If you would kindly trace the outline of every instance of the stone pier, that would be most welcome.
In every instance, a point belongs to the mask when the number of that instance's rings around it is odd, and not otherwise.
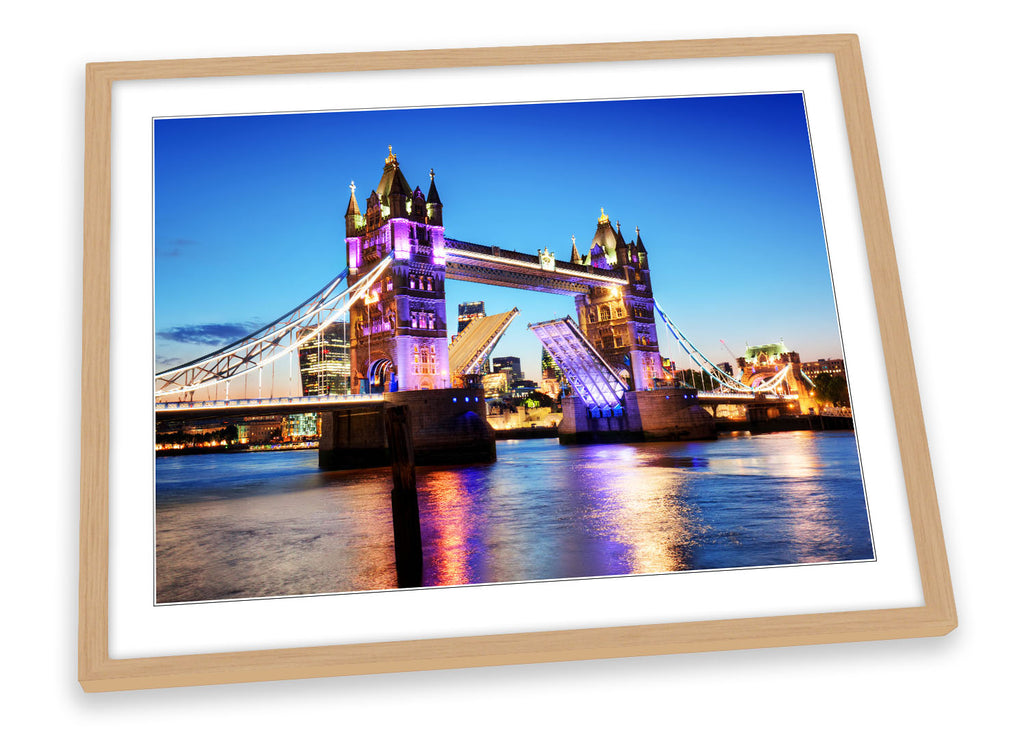
[[[563,420],[559,427],[559,439],[562,444],[710,439],[716,436],[714,418],[698,404],[696,391],[684,388],[661,388],[648,391],[635,391],[625,393],[621,412],[604,412],[599,418],[575,396],[563,396]]]
[[[391,465],[391,459],[384,426],[384,412],[387,406],[401,404],[409,407],[415,463],[420,466],[455,465],[495,461],[495,435],[486,420],[486,408],[482,389],[441,389],[384,393],[382,402],[323,412],[319,450],[319,467],[326,470],[379,467]]]

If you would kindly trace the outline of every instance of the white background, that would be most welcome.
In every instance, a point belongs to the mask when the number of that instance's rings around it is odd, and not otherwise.
[[[175,4],[95,3],[42,10],[19,4],[4,15],[1,207],[4,227],[0,297],[8,329],[0,365],[7,409],[1,427],[3,460],[4,669],[0,686],[7,726],[26,734],[54,730],[79,734],[279,733],[313,729],[359,734],[553,733],[850,734],[912,732],[987,734],[1016,724],[1021,640],[1015,593],[1019,575],[1020,473],[1009,465],[1019,452],[1019,400],[961,398],[989,367],[1010,376],[1019,337],[1019,230],[1021,152],[1015,24],[991,3],[976,2],[956,13],[871,2],[836,10],[819,3],[730,3],[720,8],[636,1],[602,9],[593,4],[386,3],[391,14],[377,15],[368,4],[247,3],[218,5],[184,0]],[[77,581],[78,392],[80,351],[83,66],[87,61],[811,33],[852,32],[860,34],[961,625],[946,638],[320,680],[99,695],[83,695],[75,680]],[[959,351],[968,351],[981,368],[971,368]]]

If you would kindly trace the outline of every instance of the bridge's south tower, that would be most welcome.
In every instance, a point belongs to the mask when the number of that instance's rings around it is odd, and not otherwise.
[[[655,312],[647,253],[637,228],[635,241],[626,242],[617,223],[614,229],[603,209],[587,255],[581,258],[573,242],[573,262],[604,269],[620,270],[628,283],[625,287],[594,287],[587,294],[576,297],[578,320],[586,336],[613,368],[629,381],[631,389],[643,391],[653,388],[655,380],[663,377],[655,323]]]
[[[399,168],[398,160],[389,148],[380,182],[367,198],[365,215],[360,212],[353,183],[346,218],[348,280],[351,285],[393,250],[394,258],[365,299],[351,308],[351,363],[353,390],[368,386],[371,391],[388,391],[447,388],[450,384],[445,309],[445,247],[442,207],[431,169],[429,193],[425,196],[419,187],[412,189]]]

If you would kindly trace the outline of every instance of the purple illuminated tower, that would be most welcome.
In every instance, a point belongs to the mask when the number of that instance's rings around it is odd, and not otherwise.
[[[367,298],[351,308],[351,367],[354,388],[375,392],[446,388],[450,386],[445,305],[445,246],[442,206],[431,169],[429,193],[425,196],[419,188],[411,189],[390,146],[380,181],[367,199],[365,216],[360,211],[353,182],[346,218],[348,278],[350,286],[389,253],[394,251],[394,260],[377,281]]]

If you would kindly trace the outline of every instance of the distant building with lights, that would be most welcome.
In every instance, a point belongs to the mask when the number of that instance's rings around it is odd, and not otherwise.
[[[320,429],[319,425],[320,417],[320,413],[304,413],[284,416],[282,424],[282,433],[284,438],[289,439],[308,439],[318,437],[320,433]]]
[[[564,373],[558,366],[554,359],[546,349],[542,347],[541,358],[541,375],[542,379],[553,379],[564,383]]]
[[[481,382],[484,389],[485,397],[490,398],[499,397],[507,393],[510,384],[507,372],[498,372],[482,375]]]
[[[271,443],[281,440],[284,422],[281,416],[245,417],[243,422],[238,424],[239,441],[254,445]]]
[[[350,394],[351,361],[349,324],[343,320],[329,326],[298,349],[302,391],[304,396]],[[309,328],[305,334],[313,332],[314,328]]]
[[[520,358],[516,356],[508,356],[506,357],[496,357],[492,359],[492,369],[494,373],[504,372],[508,374],[508,384],[510,385],[516,381],[522,380],[524,376],[522,371]]]
[[[458,306],[458,332],[462,332],[471,322],[482,317],[486,316],[484,302],[480,301],[461,303]]]
[[[742,367],[745,365],[768,365],[782,362],[782,357],[790,352],[786,347],[784,343],[780,340],[779,342],[753,346],[748,346],[741,361],[738,361]]]
[[[845,364],[843,359],[819,359],[815,361],[802,363],[802,369],[805,374],[813,380],[817,376],[823,374],[828,374],[846,377]]]
[[[483,301],[477,301],[473,302],[460,303],[458,307],[458,332],[460,333],[474,321],[481,318],[486,317],[485,306]],[[480,373],[485,374],[490,372],[490,354],[483,357]]]
[[[510,389],[510,394],[517,399],[525,398],[538,391],[538,387],[537,383],[531,380],[524,380],[517,380]]]

